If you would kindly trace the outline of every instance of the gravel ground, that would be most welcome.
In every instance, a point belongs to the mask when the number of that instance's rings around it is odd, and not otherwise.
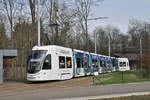
[[[92,84],[92,77],[81,77],[79,78],[74,78],[69,80],[61,81],[55,81],[39,82],[35,82],[31,83],[33,82],[21,81],[6,81],[2,84],[0,86],[0,92],[4,92],[19,91],[31,90],[38,89],[46,89],[47,87],[50,88],[63,88],[68,87],[83,86],[88,86]]]

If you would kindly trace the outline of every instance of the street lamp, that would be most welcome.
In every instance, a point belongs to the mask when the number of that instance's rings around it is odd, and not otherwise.
[[[97,41],[96,36],[96,32],[94,33],[95,37],[95,55],[97,52],[97,45],[96,47],[97,42],[96,39]]]
[[[98,17],[96,18],[91,18],[87,20],[93,20],[106,19],[110,17]],[[94,35],[95,35],[94,39],[95,37],[95,53],[97,53],[97,45],[96,47],[97,43],[97,40],[96,35],[97,35],[95,31]]]
[[[140,65],[142,71],[142,37],[140,37]]]
[[[36,1],[38,2],[38,7],[37,8],[38,14],[37,18],[38,16],[38,46],[40,46],[40,10],[39,6],[40,4],[40,0]]]
[[[109,32],[108,41],[108,52],[109,54],[108,54],[110,58],[110,33]]]

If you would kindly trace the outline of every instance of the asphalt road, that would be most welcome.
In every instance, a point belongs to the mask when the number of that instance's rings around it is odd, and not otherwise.
[[[105,95],[106,97],[110,95],[112,96],[115,95],[119,94],[120,95],[136,93],[143,92],[150,92],[150,83],[133,83],[131,84],[127,84],[113,85],[95,86],[83,86],[65,87],[66,86],[50,87],[37,89],[31,90],[14,91],[8,92],[10,91],[4,92],[5,91],[0,91],[0,100],[47,100],[62,99],[66,100],[66,99],[70,100],[73,99],[78,100],[80,98],[80,100],[82,100],[81,98],[84,97],[88,98],[89,97],[103,96]]]

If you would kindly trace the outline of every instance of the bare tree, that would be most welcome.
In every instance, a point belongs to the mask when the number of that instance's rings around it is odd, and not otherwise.
[[[100,54],[107,55],[108,53],[108,37],[106,33],[105,28],[101,26],[97,27],[95,31],[97,35],[97,52]]]
[[[58,14],[57,16],[58,10],[58,0],[44,0],[46,1],[42,3],[44,3],[44,6],[43,6],[46,11],[45,14],[41,14],[44,15],[45,15],[43,19],[44,23],[47,24],[47,28],[49,28],[48,32],[51,33],[51,38],[50,39],[52,40],[53,44],[57,44],[57,41],[58,37],[57,39],[58,35],[58,25],[57,27],[58,23],[57,22],[58,18]]]
[[[76,9],[77,19],[79,20],[79,24],[82,30],[83,37],[82,37],[85,43],[85,45],[89,45],[91,40],[88,32],[88,20],[91,20],[91,18],[89,19],[91,12],[91,7],[94,5],[95,6],[99,4],[99,3],[103,1],[104,0],[75,0],[75,4],[76,6],[75,11]],[[84,47],[88,50],[92,47],[89,46]]]
[[[3,6],[7,16],[10,24],[10,32],[12,36],[12,32],[13,32],[14,16],[15,16],[15,12],[16,12],[16,1],[15,0],[2,0]],[[12,38],[13,38],[13,37]],[[13,39],[12,39],[13,40]]]
[[[120,31],[117,27],[111,26],[109,25],[105,27],[105,31],[108,39],[109,37],[110,39],[110,46],[111,52],[110,52],[112,56],[115,52],[116,50],[117,52],[118,45],[120,41],[119,40],[121,31],[120,33]]]
[[[0,49],[5,49],[9,47],[7,45],[8,41],[8,37],[7,37],[4,23],[5,22],[1,21],[5,19],[1,16],[0,17]]]
[[[117,52],[121,52],[120,45],[126,45],[122,43],[126,43],[126,41],[124,39],[124,35],[121,35],[121,34],[120,30],[116,27],[112,26],[108,25],[110,26],[103,27],[101,26],[97,27],[95,31],[93,32],[96,32],[98,38],[97,39],[98,43],[97,41],[98,52],[99,54],[103,54],[108,55],[109,41],[109,37],[110,39],[110,55],[112,55]],[[127,39],[126,37],[125,39]]]
[[[85,40],[85,44],[89,45],[88,44],[89,39],[88,30],[88,18],[90,13],[90,9],[92,2],[92,0],[75,0],[76,6],[77,14],[79,21],[81,27],[83,32],[82,32],[84,35],[83,39]],[[85,46],[87,47],[89,46]],[[86,48],[88,49],[90,48]]]
[[[128,33],[131,39],[130,44],[131,47],[138,48],[140,47],[140,37],[142,40],[142,44],[144,50],[145,48],[145,52],[148,52],[148,50],[150,47],[150,43],[147,41],[150,41],[150,23],[148,22],[141,21],[136,19],[132,19],[131,21],[130,19]]]
[[[30,9],[31,13],[32,20],[32,24],[35,25],[36,21],[36,0],[29,0]]]
[[[73,10],[68,8],[66,4],[64,2],[60,2],[57,0],[49,0],[45,2],[45,6],[47,10],[46,14],[47,14],[45,18],[43,19],[44,23],[46,22],[49,26],[50,31],[49,31],[53,44],[65,46],[69,46],[67,44],[69,43],[67,38],[69,38],[71,34],[69,34],[69,32],[71,29],[73,24],[71,23],[74,21],[72,21],[75,16]]]

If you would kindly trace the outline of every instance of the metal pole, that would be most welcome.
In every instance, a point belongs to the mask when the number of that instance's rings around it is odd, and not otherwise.
[[[96,46],[97,42],[96,35],[96,31],[95,33],[95,54],[97,53],[97,49]]]
[[[124,80],[124,71],[122,71],[122,83]]]
[[[142,38],[140,36],[140,65],[142,71]]]
[[[37,9],[38,13],[38,46],[40,46],[40,7],[39,9],[40,4],[40,0],[38,0],[38,5]]]
[[[108,47],[109,56],[110,58],[110,33],[109,35],[109,40],[108,44],[109,48]]]
[[[3,55],[1,51],[0,52],[0,84],[4,83],[3,82]]]

